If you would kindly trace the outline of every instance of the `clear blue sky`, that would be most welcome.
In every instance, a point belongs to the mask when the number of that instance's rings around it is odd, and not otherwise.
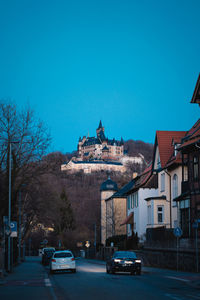
[[[79,136],[88,135],[93,136],[101,118],[106,133],[109,138],[142,140],[153,144],[156,130],[189,130],[199,117],[199,106],[190,103],[200,69],[200,52],[199,23],[200,1],[171,0],[163,1],[143,0],[137,1],[129,0],[62,0],[0,0],[0,98],[10,98],[21,107],[28,103],[35,111],[36,116],[43,120],[50,129],[53,140],[51,151],[71,152],[76,149]]]

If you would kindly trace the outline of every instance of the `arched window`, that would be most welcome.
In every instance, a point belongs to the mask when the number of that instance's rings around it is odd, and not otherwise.
[[[177,197],[178,195],[178,176],[175,174],[174,173],[173,180],[173,199]]]

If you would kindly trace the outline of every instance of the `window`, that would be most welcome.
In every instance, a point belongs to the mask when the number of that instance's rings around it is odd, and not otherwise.
[[[157,206],[157,213],[158,223],[163,223],[164,218],[163,215],[163,206]]]
[[[173,187],[172,193],[173,199],[177,197],[178,195],[178,176],[175,174],[174,173],[173,179],[172,186],[173,184],[172,189]]]
[[[197,180],[199,176],[198,167],[199,167],[198,164],[198,158],[195,156],[193,159],[193,168],[194,180]]]
[[[130,208],[130,194],[127,199],[128,205],[127,204],[129,210]]]
[[[158,157],[157,160],[157,169],[160,169],[161,167],[160,157]]]
[[[161,176],[161,192],[164,192],[165,190],[165,173],[162,173]]]
[[[147,212],[148,224],[151,224],[151,205],[147,206]]]

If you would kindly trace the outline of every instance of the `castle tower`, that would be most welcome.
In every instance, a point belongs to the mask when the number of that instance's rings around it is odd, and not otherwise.
[[[105,200],[112,196],[116,191],[118,191],[117,183],[111,180],[109,175],[109,178],[104,182],[102,184],[100,188],[101,196],[101,243],[105,245],[106,239],[106,204]]]
[[[106,138],[105,137],[104,130],[104,126],[103,128],[102,123],[100,119],[99,127],[96,129],[97,139],[98,137],[101,141],[102,143]]]

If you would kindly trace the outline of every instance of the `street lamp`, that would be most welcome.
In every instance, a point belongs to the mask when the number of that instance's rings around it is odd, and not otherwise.
[[[12,147],[12,143],[20,143],[16,141],[9,141],[9,195],[8,212],[8,228],[11,228],[11,157]],[[11,250],[10,235],[8,235],[8,264],[7,268],[9,273],[11,270],[11,263],[10,258]]]

